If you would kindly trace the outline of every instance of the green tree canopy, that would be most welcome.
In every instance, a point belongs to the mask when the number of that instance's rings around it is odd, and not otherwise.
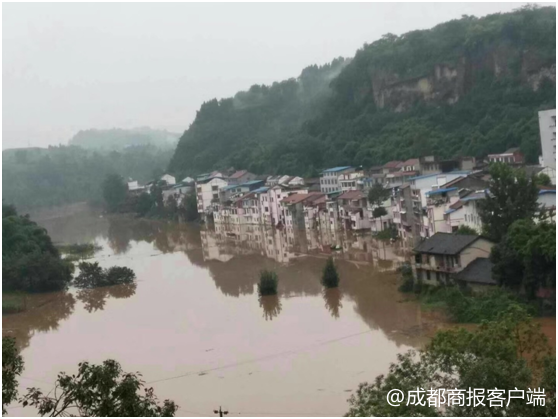
[[[127,190],[127,186],[122,177],[116,174],[108,174],[103,183],[103,196],[108,209],[110,212],[114,212],[118,210],[119,206],[125,201],[126,197]]]

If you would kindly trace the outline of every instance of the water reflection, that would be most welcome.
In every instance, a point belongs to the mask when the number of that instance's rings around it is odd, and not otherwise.
[[[340,314],[340,310],[343,306],[342,305],[342,291],[338,288],[333,288],[329,289],[324,289],[323,294],[326,309],[330,312],[333,318],[339,318]]]
[[[271,295],[267,296],[262,296],[259,301],[260,305],[263,309],[263,315],[266,321],[271,320],[275,317],[277,317],[281,311],[281,302],[279,296],[275,295]]]
[[[34,294],[26,296],[26,311],[11,315],[3,316],[3,335],[11,336],[16,338],[16,344],[20,350],[28,346],[31,339],[36,332],[50,332],[58,329],[60,322],[67,318],[73,313],[75,305],[75,297],[70,293],[65,292],[61,293],[56,293],[38,294]]]
[[[81,301],[84,305],[84,307],[89,313],[104,309],[106,303],[106,299],[110,297],[118,299],[129,298],[135,294],[137,286],[134,282],[130,284],[126,284],[88,289],[83,289],[78,291],[76,295],[77,299]]]

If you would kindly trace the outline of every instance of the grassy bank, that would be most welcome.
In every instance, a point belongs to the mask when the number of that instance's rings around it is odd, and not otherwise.
[[[521,300],[518,296],[506,290],[499,288],[485,291],[485,292],[474,294],[467,290],[463,290],[456,287],[441,287],[424,287],[420,293],[419,297],[423,307],[427,309],[442,310],[448,314],[452,321],[460,323],[479,323],[485,320],[491,321],[497,318],[498,314],[505,311],[514,305],[520,305],[526,308],[531,315],[537,314],[535,308]]]
[[[20,312],[26,310],[26,295],[22,293],[2,293],[2,314],[11,314]]]

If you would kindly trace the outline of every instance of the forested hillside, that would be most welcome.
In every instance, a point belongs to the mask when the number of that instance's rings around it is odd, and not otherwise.
[[[75,146],[61,146],[44,149],[38,148],[4,150],[2,157],[3,191],[3,202],[16,205],[22,211],[39,207],[48,207],[83,201],[102,202],[102,182],[107,174],[115,173],[124,177],[145,182],[163,174],[173,153],[170,149],[164,150],[151,146],[141,146],[129,147],[122,151],[98,152]]]
[[[195,120],[181,138],[169,168],[178,175],[193,174],[230,166],[246,168],[257,173],[282,173],[312,175],[320,168],[342,164],[371,165],[433,153],[445,157],[465,154],[479,157],[519,145],[530,162],[535,162],[540,152],[537,110],[555,108],[556,12],[554,7],[528,7],[506,14],[496,14],[481,18],[469,16],[441,24],[429,30],[414,31],[398,36],[390,34],[360,49],[352,60],[338,59],[323,67],[312,66],[304,70],[299,77],[268,86],[254,86],[232,98],[207,102],[202,105]]]

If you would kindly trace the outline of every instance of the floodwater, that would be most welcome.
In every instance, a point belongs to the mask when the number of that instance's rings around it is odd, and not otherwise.
[[[342,416],[348,409],[347,400],[360,382],[373,380],[378,375],[386,372],[399,353],[422,346],[433,332],[445,325],[397,291],[395,268],[404,257],[397,249],[378,247],[370,238],[339,235],[318,238],[311,234],[273,231],[260,228],[230,229],[222,226],[206,229],[191,225],[140,220],[123,217],[103,217],[93,211],[83,210],[62,217],[38,220],[57,243],[95,242],[103,248],[92,258],[105,267],[117,265],[132,268],[138,277],[135,285],[29,296],[25,312],[3,317],[3,334],[16,336],[26,365],[20,381],[21,389],[33,386],[49,391],[59,371],[74,373],[79,362],[86,360],[96,364],[110,358],[120,361],[125,372],[139,371],[161,400],[172,399],[180,406],[178,416],[214,416],[213,411],[221,406],[229,411],[229,416]],[[279,296],[259,299],[256,286],[259,272],[265,268],[275,269],[279,277]],[[318,280],[328,255],[335,257],[341,280],[340,289],[324,292]],[[8,411],[10,416],[33,415],[36,411],[13,406]],[[336,245],[341,250],[331,251],[331,245]]]

